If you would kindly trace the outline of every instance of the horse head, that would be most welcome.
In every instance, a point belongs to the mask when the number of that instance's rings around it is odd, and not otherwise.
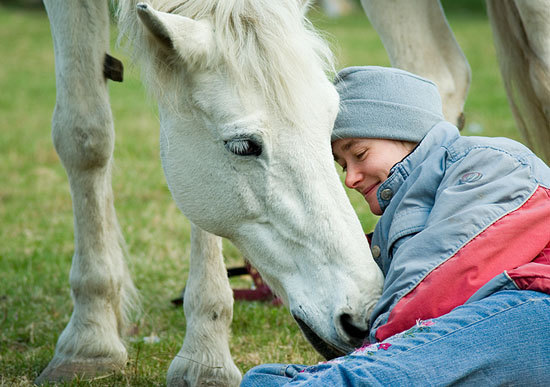
[[[326,74],[332,68],[330,51],[304,18],[304,0],[251,0],[197,1],[146,3],[122,5],[120,22],[143,66],[145,81],[158,100],[161,131],[160,138],[162,163],[170,190],[179,208],[195,224],[206,231],[230,239],[257,269],[276,294],[281,297],[309,340],[320,353],[329,358],[346,353],[361,343],[368,331],[368,318],[380,294],[383,278],[373,259],[359,222],[342,186],[333,161],[330,144],[331,129],[338,110],[339,97]]]

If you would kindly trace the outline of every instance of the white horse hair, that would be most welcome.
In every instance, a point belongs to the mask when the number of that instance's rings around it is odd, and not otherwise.
[[[332,52],[303,15],[304,4],[297,0],[291,3],[292,7],[286,8],[272,1],[253,1],[229,0],[221,2],[209,1],[204,2],[173,0],[162,1],[155,0],[147,2],[156,10],[173,14],[180,14],[195,20],[201,20],[204,32],[193,52],[167,52],[161,44],[138,23],[135,17],[135,3],[127,1],[120,2],[118,18],[122,37],[128,38],[131,50],[142,68],[143,79],[157,98],[169,98],[183,94],[181,89],[184,85],[176,81],[182,76],[183,68],[215,67],[222,61],[241,98],[249,98],[246,94],[252,82],[256,85],[257,89],[273,109],[280,110],[286,119],[296,121],[309,104],[303,93],[296,93],[296,87],[305,87],[312,78],[308,71],[312,68],[321,68],[327,73],[334,73]],[[281,46],[281,36],[294,37]],[[189,50],[188,45],[184,43],[185,50]],[[223,49],[214,50],[214,45]],[[181,39],[187,39],[185,34]]]
[[[168,385],[238,385],[241,375],[231,359],[228,343],[233,301],[221,252],[220,236],[230,238],[287,306],[314,347],[328,359],[345,353],[361,343],[368,330],[368,318],[381,292],[383,276],[372,258],[360,224],[340,182],[331,154],[330,133],[338,108],[338,96],[325,71],[333,69],[330,51],[304,18],[307,0],[222,0],[152,1],[148,4],[127,0],[120,2],[119,24],[143,69],[144,79],[159,103],[161,159],[169,187],[178,206],[192,222],[190,269],[184,303],[187,325],[184,344],[168,370]],[[68,380],[77,375],[89,377],[122,369],[128,356],[121,338],[124,322],[124,308],[134,291],[123,257],[110,180],[114,133],[103,67],[109,40],[107,3],[90,0],[70,1],[44,0],[51,25],[56,61],[57,100],[52,123],[54,144],[69,177],[75,218],[75,250],[70,278],[74,309],[69,323],[59,338],[54,357],[36,382]]]

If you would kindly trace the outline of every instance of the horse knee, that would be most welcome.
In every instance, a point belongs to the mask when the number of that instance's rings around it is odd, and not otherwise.
[[[114,132],[112,118],[108,106],[91,109],[94,112],[88,115],[80,114],[66,114],[57,104],[52,125],[52,137],[55,148],[59,156],[65,167],[69,169],[86,170],[106,167],[111,159],[114,148]]]

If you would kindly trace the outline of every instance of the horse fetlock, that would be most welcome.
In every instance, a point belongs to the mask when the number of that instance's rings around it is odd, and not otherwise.
[[[104,270],[89,270],[89,273],[84,274],[75,270],[71,270],[70,279],[70,285],[73,295],[80,300],[90,300],[93,298],[98,298],[102,300],[108,300],[112,301],[120,299],[122,288],[122,279],[120,276],[116,276],[111,270],[105,270],[110,265],[105,265]]]
[[[196,296],[193,298],[186,296],[184,302],[184,312],[188,321],[199,320],[199,324],[223,324],[230,325],[233,317],[233,299],[231,294],[230,298],[207,299],[206,301]]]

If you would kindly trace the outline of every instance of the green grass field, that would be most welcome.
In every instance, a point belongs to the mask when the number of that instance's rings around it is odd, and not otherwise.
[[[57,338],[69,319],[72,307],[68,284],[68,275],[73,251],[72,210],[66,175],[53,148],[50,133],[50,120],[55,101],[54,59],[48,21],[44,11],[0,6],[0,372],[0,385],[29,385],[51,359]],[[124,374],[91,382],[75,382],[74,385],[163,385],[169,363],[180,347],[184,336],[185,320],[181,309],[172,307],[169,300],[181,290],[187,276],[190,224],[179,212],[172,201],[161,170],[158,151],[158,120],[154,104],[149,100],[139,80],[138,71],[127,67],[125,83],[110,86],[116,129],[115,165],[113,183],[119,219],[128,244],[132,276],[142,295],[144,313],[136,322],[128,343],[130,360]],[[473,80],[465,110],[467,121],[464,133],[520,139],[508,107],[495,57],[490,28],[484,15],[479,13],[457,12],[450,17],[450,23],[472,66]],[[243,372],[255,365],[267,362],[315,363],[321,359],[307,343],[285,308],[262,303],[236,302],[231,347],[236,364]],[[362,12],[336,20],[330,20],[313,10],[312,17],[315,24],[326,33],[339,59],[338,67],[367,64],[389,65],[381,43]],[[372,229],[376,221],[368,212],[360,197],[350,191],[350,197],[366,230]],[[241,264],[239,253],[227,241],[226,252],[228,266]],[[158,343],[148,344],[142,339],[154,335],[161,339]],[[113,48],[114,55],[128,63],[123,54]],[[234,286],[246,286],[248,282],[242,280]]]

